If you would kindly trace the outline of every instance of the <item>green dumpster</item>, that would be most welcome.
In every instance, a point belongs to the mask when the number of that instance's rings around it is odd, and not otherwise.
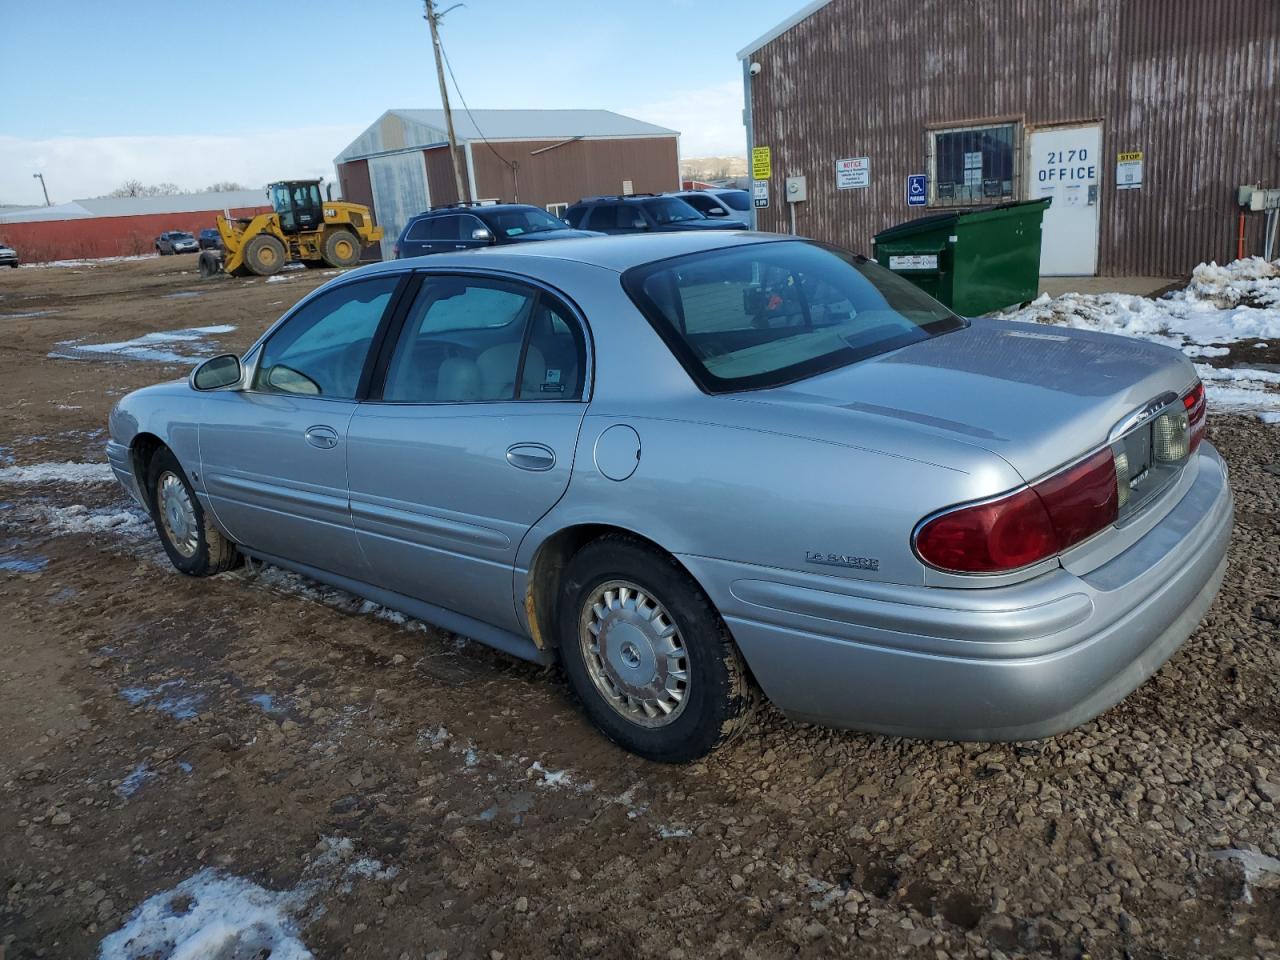
[[[975,316],[1035,299],[1038,292],[1042,217],[1051,200],[1047,198],[973,210],[948,212],[909,221],[879,232],[873,239],[875,259],[962,315]]]

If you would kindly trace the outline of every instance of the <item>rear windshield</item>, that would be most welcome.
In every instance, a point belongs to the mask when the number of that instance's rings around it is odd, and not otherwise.
[[[749,194],[744,190],[721,191],[717,195],[729,208],[739,211],[747,211],[751,209],[751,199]]]
[[[661,225],[692,220],[699,220],[706,219],[703,215],[683,200],[675,197],[664,197],[646,201],[643,205],[655,222]]]
[[[498,234],[505,237],[515,237],[535,233],[569,229],[565,222],[536,207],[512,208],[491,212],[486,210],[480,217]]]
[[[806,241],[782,241],[727,248],[647,264],[628,271],[623,277],[624,288],[702,389],[714,393],[777,386],[840,367],[963,327],[966,322],[907,281],[863,258]]]

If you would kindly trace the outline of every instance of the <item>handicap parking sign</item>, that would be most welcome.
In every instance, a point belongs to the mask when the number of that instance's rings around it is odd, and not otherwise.
[[[908,206],[919,206],[926,205],[927,199],[927,174],[914,174],[907,177],[906,192],[906,201]]]

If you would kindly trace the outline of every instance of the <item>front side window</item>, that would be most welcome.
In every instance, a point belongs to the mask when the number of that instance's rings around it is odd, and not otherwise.
[[[629,270],[624,276],[624,288],[697,383],[707,392],[716,393],[775,386],[812,376],[963,327],[964,321],[914,286],[870,261],[808,242],[786,241],[713,251],[661,261]]]
[[[675,197],[662,197],[644,202],[645,209],[658,225],[704,219],[703,215],[683,200]]]
[[[727,206],[731,209],[737,211],[749,211],[752,207],[750,194],[744,190],[727,190],[717,194],[718,198]]]
[[[584,362],[584,342],[581,329],[561,304],[537,289],[499,279],[472,277],[426,276],[408,314],[388,368],[382,400],[397,403],[461,403],[524,400],[575,400],[581,398]]]
[[[951,206],[989,204],[1008,201],[1015,196],[1017,157],[1016,123],[1004,123],[930,131],[931,200],[934,206]]]
[[[370,346],[399,279],[399,275],[387,275],[340,286],[313,299],[292,315],[267,341],[255,376],[253,389],[263,392],[297,394],[342,399],[354,399]]]

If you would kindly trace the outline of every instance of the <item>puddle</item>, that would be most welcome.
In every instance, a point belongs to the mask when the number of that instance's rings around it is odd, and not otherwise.
[[[168,299],[174,299],[195,298],[203,295],[203,291],[181,291],[167,294],[162,297]]]
[[[286,711],[276,705],[274,701],[273,695],[265,693],[252,695],[248,698],[249,702],[256,706],[265,713],[270,714],[282,714]]]
[[[149,333],[130,340],[98,344],[89,344],[79,340],[60,341],[46,356],[53,359],[80,360],[128,360],[183,364],[195,364],[213,354],[213,345],[208,342],[209,337],[234,331],[236,326],[223,324]]]
[[[0,571],[6,571],[16,573],[36,573],[44,569],[50,562],[48,558],[40,554],[28,552],[21,541],[9,539],[0,541]]]

